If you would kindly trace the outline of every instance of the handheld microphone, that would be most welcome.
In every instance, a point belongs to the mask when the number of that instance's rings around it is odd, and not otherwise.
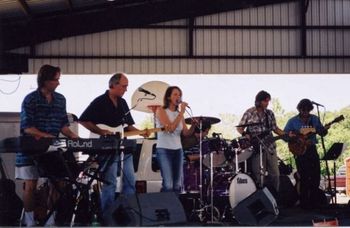
[[[317,106],[325,107],[324,106],[324,105],[318,103],[313,101],[311,101],[311,103]]]
[[[180,105],[182,103],[182,99],[180,98],[181,99],[177,100],[177,105]],[[190,109],[190,106],[187,105],[186,107]]]
[[[139,87],[138,90],[140,92],[142,92],[146,94],[146,95],[150,95],[155,97],[157,96],[153,93],[152,93],[149,91],[141,87]]]

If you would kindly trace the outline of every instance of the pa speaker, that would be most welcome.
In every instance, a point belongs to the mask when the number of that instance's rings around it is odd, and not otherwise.
[[[276,219],[279,213],[276,201],[270,192],[267,188],[263,188],[262,190],[258,190],[242,201],[234,208],[234,216],[238,223],[244,225],[253,225],[264,226],[268,225]]]
[[[181,224],[186,222],[186,216],[182,205],[176,194],[173,192],[164,192],[160,193],[144,193],[132,195],[121,202],[117,198],[117,203],[107,210],[107,215],[104,219],[107,226],[151,226],[171,224]]]

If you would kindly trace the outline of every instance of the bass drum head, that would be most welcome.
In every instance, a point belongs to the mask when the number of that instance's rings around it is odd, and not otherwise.
[[[240,174],[235,175],[232,180],[230,184],[229,191],[229,199],[231,207],[231,208],[235,208],[239,202],[240,202],[246,198],[257,190],[256,186],[252,178],[246,174],[242,173],[238,173]]]

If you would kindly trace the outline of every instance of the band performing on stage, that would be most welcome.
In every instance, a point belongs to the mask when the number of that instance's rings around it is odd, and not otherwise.
[[[197,222],[227,222],[234,221],[243,225],[268,225],[278,216],[280,207],[291,205],[307,209],[319,208],[326,204],[327,200],[320,189],[320,159],[316,147],[318,140],[315,135],[326,136],[331,125],[345,118],[339,117],[330,124],[323,125],[318,116],[310,113],[317,104],[306,98],[296,104],[298,114],[290,118],[284,126],[278,126],[274,112],[268,108],[272,96],[265,90],[257,91],[252,107],[248,107],[232,131],[237,131],[241,136],[229,140],[224,138],[220,132],[209,133],[213,126],[221,122],[219,118],[207,116],[193,116],[189,104],[182,99],[185,92],[177,86],[170,86],[163,91],[161,103],[149,106],[154,116],[154,128],[140,130],[134,127],[135,123],[130,111],[143,100],[140,97],[131,109],[123,96],[127,90],[129,81],[125,73],[115,73],[106,84],[108,88],[103,94],[92,100],[76,121],[90,131],[90,138],[81,138],[69,128],[65,97],[56,91],[60,78],[60,68],[43,64],[37,76],[38,89],[24,97],[21,108],[20,137],[4,139],[3,146],[16,152],[16,178],[24,181],[23,190],[23,208],[21,224],[28,226],[87,226],[94,225],[117,226],[136,225],[134,226],[165,224],[175,219],[169,211],[180,201],[185,218],[176,220],[179,224],[186,221]],[[151,179],[160,183],[157,195],[151,195],[148,199],[150,206],[155,208],[155,218],[147,214],[146,200],[142,201],[141,195],[149,193],[152,189],[136,176],[135,172],[145,169],[138,161],[151,161],[152,169],[160,173],[160,180]],[[296,173],[299,178],[298,184],[292,184],[289,177],[287,182],[282,176],[292,175],[292,170],[285,171],[281,166],[286,166],[278,157],[275,140],[281,140],[287,144],[296,162]],[[149,156],[140,153],[137,139],[130,137],[139,135],[147,139],[151,134],[155,134],[154,145],[149,147]],[[137,92],[149,97],[156,97],[156,92],[140,87]],[[83,162],[72,155],[79,151],[88,156]],[[38,180],[43,176],[47,180],[41,187],[41,191],[37,190]],[[169,208],[155,207],[160,201],[167,202]],[[249,218],[247,210],[256,217],[261,217],[255,221]],[[286,183],[291,187],[286,196]],[[44,198],[38,201],[38,195]]]

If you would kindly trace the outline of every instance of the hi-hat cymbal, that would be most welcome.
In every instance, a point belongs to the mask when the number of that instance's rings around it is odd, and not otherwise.
[[[201,122],[199,121],[205,122],[211,124],[215,124],[220,122],[220,119],[218,118],[213,117],[197,116],[199,117],[186,118],[185,121],[186,124],[192,124],[193,120],[199,123]]]
[[[254,126],[261,125],[264,123],[260,122],[255,122],[257,123],[250,123],[238,125],[235,127],[245,127]]]

